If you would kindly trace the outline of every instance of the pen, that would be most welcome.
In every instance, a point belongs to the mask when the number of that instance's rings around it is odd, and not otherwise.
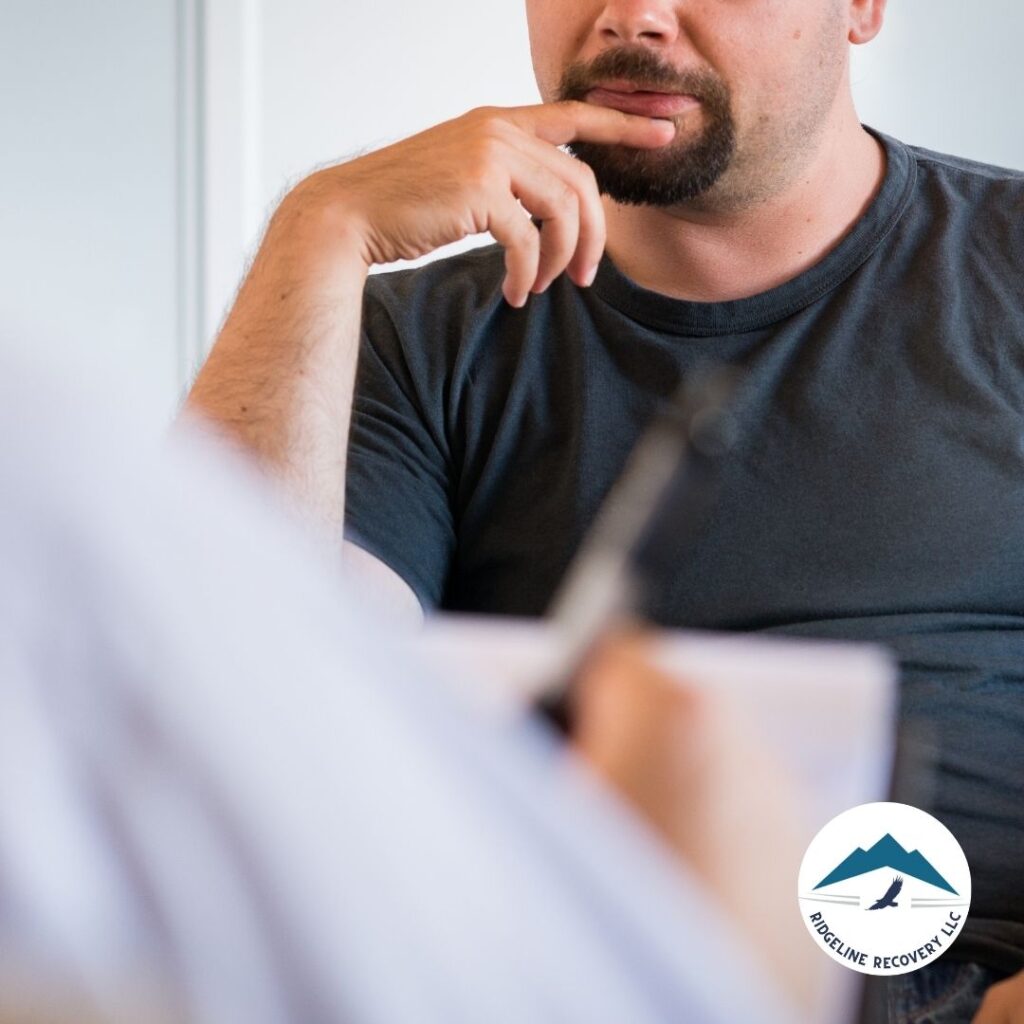
[[[638,441],[621,476],[609,492],[554,598],[548,616],[563,651],[563,668],[551,678],[536,703],[541,714],[564,733],[571,731],[571,688],[584,661],[599,639],[611,629],[644,621],[652,598],[659,594],[678,569],[679,561],[709,512],[717,492],[723,459],[734,447],[738,431],[730,403],[737,387],[738,371],[725,366],[705,366],[687,374],[675,394]]]

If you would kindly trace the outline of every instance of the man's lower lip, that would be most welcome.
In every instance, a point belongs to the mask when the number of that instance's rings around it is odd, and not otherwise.
[[[623,92],[595,87],[586,94],[586,101],[598,105],[609,107],[627,113],[656,118],[667,118],[680,115],[700,105],[700,101],[695,96],[666,93],[640,91],[632,92]]]

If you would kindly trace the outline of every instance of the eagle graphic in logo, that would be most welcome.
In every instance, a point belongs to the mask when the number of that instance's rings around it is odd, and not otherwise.
[[[903,877],[896,876],[884,895],[871,906],[865,909],[872,911],[893,907],[898,907],[896,899],[903,887]]]

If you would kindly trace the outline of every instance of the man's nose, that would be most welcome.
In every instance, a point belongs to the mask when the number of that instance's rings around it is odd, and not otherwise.
[[[663,0],[608,0],[594,27],[605,45],[648,45],[660,48],[674,42],[679,33],[679,22],[674,3]]]

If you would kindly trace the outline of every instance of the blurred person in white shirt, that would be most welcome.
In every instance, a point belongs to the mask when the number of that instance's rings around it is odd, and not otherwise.
[[[723,713],[647,667],[639,640],[624,640],[601,653],[581,686],[576,757],[532,721],[496,722],[463,705],[391,635],[380,631],[249,473],[197,432],[186,431],[160,450],[108,406],[82,401],[0,359],[0,911],[0,1019],[40,1019],[117,1020],[424,1022],[784,1022],[812,1016],[820,955],[787,924],[798,920],[789,884],[768,885],[774,850],[787,844],[785,786],[766,804],[764,774],[773,770]]]

